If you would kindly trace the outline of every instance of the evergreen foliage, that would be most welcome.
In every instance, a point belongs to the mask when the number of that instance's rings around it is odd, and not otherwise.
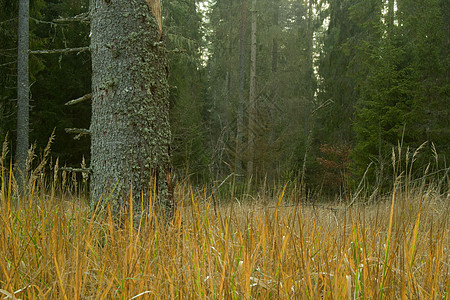
[[[448,168],[447,158],[450,152],[449,79],[449,3],[442,0],[333,0],[275,1],[259,0],[256,5],[257,19],[255,118],[252,182],[287,180],[301,180],[308,190],[320,189],[333,193],[339,192],[349,181],[358,183],[364,174],[370,183],[380,187],[393,176],[390,161],[393,147],[401,146],[413,150],[428,142],[416,158],[415,169],[420,175],[436,151],[440,168]],[[213,181],[222,182],[231,174],[245,175],[250,155],[248,150],[251,1],[235,0],[211,1],[175,0],[163,2],[163,33],[169,57],[170,119],[173,134],[171,154],[175,171],[180,179],[188,177],[195,183]],[[89,128],[91,111],[89,101],[72,107],[64,106],[65,102],[89,93],[91,88],[90,53],[85,52],[62,54],[30,54],[31,109],[30,140],[43,149],[52,130],[56,127],[56,139],[52,147],[53,155],[60,157],[61,163],[78,167],[84,155],[89,163],[89,137],[74,141],[64,128]],[[53,22],[57,18],[71,17],[87,11],[88,0],[31,0],[30,49],[37,50],[89,46],[89,22]],[[17,1],[0,0],[0,140],[9,132],[9,141],[15,141],[16,107]]]
[[[16,141],[16,116],[17,108],[16,104],[17,94],[17,38],[18,26],[18,1],[2,0],[0,2],[0,141],[4,138],[7,133],[11,134],[9,140]],[[40,45],[41,41],[36,32],[36,20],[41,17],[41,11],[45,5],[43,0],[30,0],[30,48]],[[44,68],[42,62],[39,58],[31,57],[29,62],[30,82],[35,81],[35,75]]]
[[[42,60],[45,67],[36,77],[36,82],[32,87],[32,94],[35,99],[31,117],[32,122],[31,126],[32,130],[31,141],[37,141],[39,147],[44,147],[46,142],[45,138],[55,129],[56,139],[52,147],[53,155],[59,157],[63,164],[79,167],[83,157],[89,158],[90,141],[89,137],[83,137],[78,140],[73,139],[74,135],[65,132],[65,128],[89,128],[91,113],[90,101],[71,106],[63,105],[68,101],[82,96],[91,92],[91,60],[89,52],[75,53],[34,55]],[[69,18],[87,12],[88,6],[88,0],[75,0],[71,1],[55,0],[47,2],[41,18],[44,22],[39,23],[37,33],[43,42],[37,47],[32,48],[32,50],[49,49],[60,49],[82,47],[89,46],[89,24],[85,22],[74,22],[56,23],[52,21],[59,18]]]
[[[389,0],[384,10],[384,14],[379,16],[377,24],[372,23],[374,36],[366,40],[358,50],[366,71],[366,76],[358,78],[360,95],[354,128],[357,136],[353,156],[355,162],[354,169],[357,175],[361,175],[371,160],[376,164],[375,172],[371,171],[372,176],[376,175],[377,181],[379,185],[391,175],[389,161],[392,154],[392,148],[400,144],[405,148],[417,149],[422,143],[428,141],[429,147],[433,144],[438,145],[438,152],[444,156],[448,154],[448,129],[448,96],[445,92],[448,87],[448,78],[444,77],[448,66],[443,56],[444,44],[444,33],[442,29],[442,17],[437,1],[399,1],[397,10]],[[429,152],[423,151],[422,164],[417,164],[418,168],[424,168],[429,160],[433,159]]]
[[[52,131],[56,128],[56,142],[52,145],[53,156],[59,156],[63,164],[80,165],[83,155],[89,153],[89,139],[74,141],[71,136],[65,133],[64,129],[68,127],[79,127],[88,128],[90,120],[90,104],[86,103],[73,107],[64,107],[65,102],[83,95],[90,91],[90,57],[89,53],[73,54],[30,54],[31,109],[30,114],[30,143],[36,143],[38,148],[44,148]],[[71,17],[87,11],[88,1],[84,0],[63,1],[59,0],[48,1],[38,0],[31,0],[30,5],[30,50],[41,50],[88,46],[89,24],[76,22],[68,24],[52,22],[61,17]],[[0,88],[0,134],[2,140],[8,131],[11,141],[15,141],[16,93],[16,81],[17,5],[16,1],[3,0],[0,4],[0,69],[2,74]]]
[[[204,180],[208,175],[208,151],[206,147],[206,129],[204,125],[204,105],[203,98],[205,79],[202,64],[202,51],[203,47],[202,32],[202,23],[201,14],[197,9],[196,2],[192,0],[169,1],[163,6],[164,22],[163,26],[168,37],[167,47],[171,52],[169,59],[169,83],[171,87],[170,99],[171,105],[171,111],[170,115],[172,136],[172,162],[177,173],[182,177],[190,177],[196,182]]]

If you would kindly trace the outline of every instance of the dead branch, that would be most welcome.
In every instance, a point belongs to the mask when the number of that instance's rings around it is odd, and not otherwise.
[[[66,167],[62,167],[59,169],[65,171],[69,172],[73,172],[84,173],[90,174],[92,173],[92,169],[88,168],[76,168]]]
[[[76,48],[72,48],[60,49],[42,50],[34,50],[28,52],[31,54],[49,54],[68,53],[77,52],[79,53],[87,51],[90,51],[90,47],[80,47]]]
[[[77,104],[84,101],[91,99],[92,95],[90,92],[89,94],[87,94],[83,96],[76,99],[71,100],[64,104],[67,106]]]
[[[82,136],[86,135],[90,135],[90,131],[88,129],[76,128],[66,128],[65,131],[67,133],[77,134],[74,138],[75,140],[79,140]]]
[[[1,64],[0,63],[0,67],[3,67],[9,65],[15,64],[18,62],[16,61],[12,61],[7,63]]]
[[[72,22],[90,22],[90,20],[89,13],[87,12],[83,13],[82,13],[73,17],[63,18],[54,19],[53,22],[57,23]]]

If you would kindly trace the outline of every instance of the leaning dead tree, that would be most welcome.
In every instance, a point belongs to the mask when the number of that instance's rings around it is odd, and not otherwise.
[[[174,212],[171,178],[171,167],[169,149],[171,136],[169,124],[169,105],[168,66],[165,49],[162,41],[160,9],[159,1],[141,0],[119,1],[91,0],[90,8],[92,71],[92,119],[89,131],[91,138],[91,205],[95,206],[108,203],[115,214],[120,214],[129,203],[131,197],[135,215],[139,215],[150,199],[158,204],[159,211],[169,218]]]

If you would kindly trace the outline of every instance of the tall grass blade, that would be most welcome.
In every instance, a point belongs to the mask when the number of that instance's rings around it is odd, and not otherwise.
[[[386,242],[386,247],[384,256],[383,267],[382,277],[381,281],[380,292],[379,300],[383,299],[385,285],[388,272],[389,258],[392,228],[393,224],[394,214],[395,199],[396,193],[395,185],[394,184],[393,195],[392,194],[391,208],[389,218],[388,232]]]

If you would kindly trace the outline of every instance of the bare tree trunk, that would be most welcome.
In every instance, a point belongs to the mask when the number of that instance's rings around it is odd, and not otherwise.
[[[257,23],[256,0],[252,0],[252,12],[251,35],[251,56],[250,79],[249,108],[248,113],[249,124],[248,127],[248,147],[249,159],[247,165],[247,172],[249,176],[253,175],[254,161],[255,135],[256,101],[256,39]]]
[[[272,55],[272,72],[273,76],[276,72],[277,74],[278,66],[278,41],[277,36],[278,32],[276,31],[275,31],[273,36]],[[273,20],[273,26],[277,29],[278,29],[279,23],[279,0],[273,0],[273,7],[274,11]]]
[[[306,92],[307,98],[305,102],[305,135],[307,141],[311,132],[310,125],[310,120],[309,120],[311,112],[311,108],[313,103],[314,97],[313,82],[314,78],[313,63],[313,30],[312,25],[313,11],[312,0],[308,0],[308,12],[307,35],[307,54],[306,52],[307,58],[307,69],[306,73],[307,77],[305,78],[306,84]],[[304,151],[308,151],[307,149]]]
[[[29,0],[19,0],[19,7],[18,34],[18,55],[17,78],[17,135],[16,158],[18,171],[17,176],[18,181],[22,188],[25,187],[26,171],[26,161],[28,153],[29,143],[29,70],[28,56],[29,48]]]
[[[280,5],[279,0],[273,0],[273,7],[272,42],[272,59],[271,78],[270,87],[269,110],[269,115],[271,120],[277,119],[276,113],[277,109],[278,97],[278,91],[279,81],[277,71],[278,73],[278,35],[280,34],[279,27],[279,15]],[[271,126],[269,134],[269,143],[273,145],[278,138],[278,135],[276,131],[276,126]],[[272,167],[276,167],[273,164]]]
[[[144,199],[144,208],[151,194],[159,204],[160,212],[171,218],[174,208],[171,179],[171,169],[169,147],[171,135],[169,125],[169,92],[167,79],[168,73],[166,51],[161,40],[159,25],[146,0],[117,1],[91,0],[90,5],[91,27],[92,77],[92,118],[90,130],[91,136],[91,167],[92,171],[91,188],[91,205],[96,206],[100,200],[108,200],[113,212],[118,216],[130,202],[131,186],[134,212],[138,217]]]
[[[237,120],[237,126],[236,149],[236,172],[241,174],[242,170],[243,138],[244,116],[244,105],[245,99],[244,95],[245,77],[245,67],[246,61],[245,57],[247,40],[246,38],[247,28],[246,24],[247,4],[247,0],[243,0],[242,7],[241,29],[240,36],[240,54],[239,61],[240,67],[239,78],[239,82]]]
[[[314,112],[311,109],[314,99],[314,95],[313,82],[314,78],[313,63],[313,30],[312,26],[313,10],[313,5],[312,0],[308,0],[308,12],[307,35],[307,64],[306,91],[307,98],[305,102],[305,119],[304,123],[305,133],[305,151],[303,159],[300,182],[301,186],[301,195],[306,196],[305,184],[306,168],[307,161],[309,153],[311,146],[313,130],[312,125],[312,120]]]

